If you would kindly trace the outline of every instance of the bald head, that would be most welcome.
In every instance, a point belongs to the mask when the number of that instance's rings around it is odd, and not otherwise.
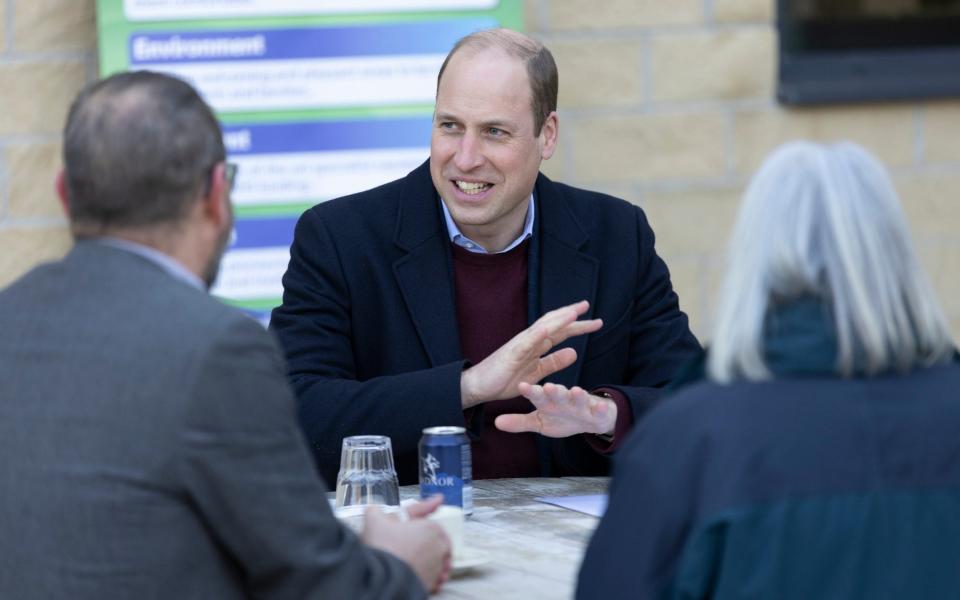
[[[202,193],[214,165],[226,157],[219,124],[208,106],[186,82],[164,75],[147,72],[131,72],[116,75],[91,85],[80,94],[71,107],[64,135],[64,160],[66,175],[66,191],[72,228],[77,237],[101,235],[120,229],[136,229],[177,223]]]
[[[526,71],[531,91],[531,108],[534,120],[534,131],[539,132],[547,118],[557,107],[558,85],[558,71],[552,54],[542,43],[522,33],[507,29],[489,29],[473,33],[459,40],[447,56],[439,72],[437,83],[438,90],[445,71],[454,55],[461,53],[471,53],[475,54],[494,49],[499,50],[523,63]]]

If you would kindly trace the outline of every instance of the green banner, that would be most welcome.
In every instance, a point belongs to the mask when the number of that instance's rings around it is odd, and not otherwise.
[[[163,72],[188,80],[214,109],[222,122],[229,160],[240,167],[232,199],[238,216],[232,244],[223,260],[214,294],[263,317],[279,302],[294,224],[301,211],[324,200],[364,190],[405,175],[427,158],[437,72],[447,52],[458,39],[474,31],[497,26],[522,30],[523,0],[97,0],[101,75],[141,69]]]

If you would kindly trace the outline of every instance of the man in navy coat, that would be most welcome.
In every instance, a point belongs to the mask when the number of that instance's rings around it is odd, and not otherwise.
[[[342,437],[365,433],[391,436],[401,484],[417,482],[417,445],[423,427],[464,424],[471,434],[475,478],[606,474],[609,454],[669,382],[680,365],[700,350],[670,283],[667,267],[654,251],[654,236],[641,209],[623,200],[553,182],[538,172],[542,160],[551,158],[558,142],[557,70],[549,49],[521,33],[492,29],[467,36],[453,48],[440,70],[429,160],[400,181],[316,206],[302,216],[296,229],[282,305],[273,312],[271,325],[285,348],[303,426],[322,474],[332,483],[337,473]]]

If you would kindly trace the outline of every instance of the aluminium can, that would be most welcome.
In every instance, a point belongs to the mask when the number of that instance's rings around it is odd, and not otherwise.
[[[446,426],[424,428],[419,444],[419,478],[421,499],[439,493],[444,494],[444,504],[462,507],[465,515],[471,515],[473,510],[472,461],[470,443],[464,427]]]

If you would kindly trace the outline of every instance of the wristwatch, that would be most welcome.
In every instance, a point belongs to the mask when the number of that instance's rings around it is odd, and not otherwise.
[[[595,433],[594,435],[603,441],[607,443],[612,443],[614,438],[615,434],[611,433]],[[595,395],[614,401],[612,396],[606,392],[600,392],[593,395]]]

